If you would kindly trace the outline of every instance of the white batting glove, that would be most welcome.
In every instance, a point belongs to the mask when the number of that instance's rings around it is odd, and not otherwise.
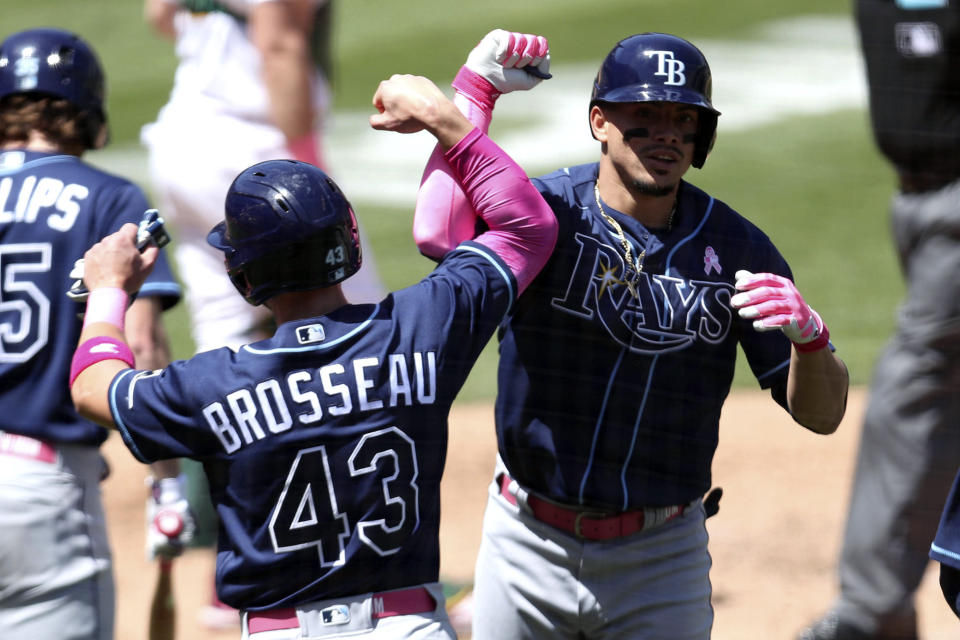
[[[506,31],[502,29],[495,29],[487,34],[470,53],[464,66],[471,71],[487,80],[501,94],[519,90],[530,90],[549,76],[550,58],[548,42],[543,36]]]
[[[148,479],[150,490],[146,506],[146,555],[149,562],[158,557],[171,558],[181,555],[193,537],[196,529],[195,519],[183,491],[183,476],[175,478]]]
[[[786,278],[768,273],[754,274],[745,270],[740,270],[735,273],[736,282],[735,287],[740,292],[731,297],[731,304],[737,311],[741,318],[753,320],[753,328],[758,331],[781,330],[794,344],[798,351],[806,352],[820,349],[828,345],[829,333],[821,318],[804,300],[792,281]]]
[[[73,267],[67,277],[74,281],[67,293],[68,297],[78,303],[85,303],[89,295],[89,291],[83,281],[84,273],[84,260],[81,258],[76,260]]]

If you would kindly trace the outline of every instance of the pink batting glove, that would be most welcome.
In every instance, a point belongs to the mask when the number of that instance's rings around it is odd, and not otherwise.
[[[779,329],[793,342],[797,350],[803,352],[816,351],[828,345],[829,333],[818,314],[808,306],[792,281],[780,276],[768,273],[754,274],[745,270],[738,270],[735,275],[736,280],[735,287],[740,292],[731,297],[731,304],[737,311],[741,318],[753,320],[753,328],[758,331],[767,331]]]
[[[500,29],[495,29],[487,34],[469,54],[466,62],[453,82],[453,87],[491,110],[493,103],[499,95],[518,90],[530,90],[549,75],[550,58],[548,42],[543,36],[510,32]]]

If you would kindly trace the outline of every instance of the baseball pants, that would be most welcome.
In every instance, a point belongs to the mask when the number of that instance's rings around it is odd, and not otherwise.
[[[112,640],[114,628],[114,587],[109,546],[99,484],[104,473],[105,463],[97,447],[60,445],[45,458],[0,453],[0,633],[4,640],[34,640],[52,638],[59,640]]]
[[[569,639],[708,640],[713,621],[705,513],[700,499],[691,504],[682,515],[656,527],[626,537],[604,542],[582,540],[536,520],[528,511],[522,494],[517,496],[519,506],[511,505],[500,493],[498,482],[491,483],[483,524],[483,534],[475,570],[473,640]]]
[[[932,193],[895,195],[891,210],[892,229],[906,281],[906,297],[900,308],[896,332],[876,364],[862,432],[840,564],[841,593],[835,607],[840,618],[870,633],[911,636],[917,632],[913,597],[927,566],[929,548],[937,529],[940,516],[960,460],[960,247],[960,180]]]

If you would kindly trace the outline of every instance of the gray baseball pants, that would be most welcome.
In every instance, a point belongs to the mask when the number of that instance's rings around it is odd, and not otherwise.
[[[960,462],[960,180],[939,190],[920,194],[896,194],[891,207],[892,231],[906,283],[906,298],[900,306],[896,331],[876,364],[863,427],[840,562],[841,593],[835,607],[840,618],[877,637],[916,637],[916,616],[913,597],[928,564],[928,554],[948,492]]]

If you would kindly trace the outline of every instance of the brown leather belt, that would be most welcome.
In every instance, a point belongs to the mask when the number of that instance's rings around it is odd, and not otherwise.
[[[631,510],[612,514],[603,512],[570,508],[543,499],[531,494],[527,498],[527,502],[535,518],[544,523],[572,534],[578,538],[597,541],[609,540],[631,535],[680,516],[684,511],[686,505]],[[510,504],[517,505],[516,497],[508,490],[512,478],[504,472],[499,478],[500,493]]]

